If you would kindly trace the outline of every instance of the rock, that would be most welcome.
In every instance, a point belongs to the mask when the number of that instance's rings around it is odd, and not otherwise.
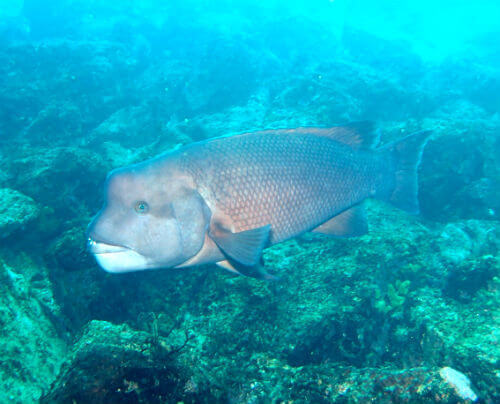
[[[464,188],[458,196],[464,200],[469,212],[474,212],[479,217],[499,219],[500,207],[500,180],[485,177],[473,182]]]
[[[460,225],[449,223],[451,224],[446,225],[440,236],[439,242],[442,257],[451,263],[457,264],[467,259],[472,253],[473,245],[473,241],[468,233],[462,229]]]
[[[80,339],[75,343],[72,351],[66,360],[56,381],[51,387],[49,392],[41,398],[40,404],[48,403],[52,404],[78,402],[87,403],[158,403],[182,401],[186,394],[185,387],[188,380],[186,373],[178,368],[175,358],[175,354],[163,338],[141,331],[135,331],[126,325],[116,325],[103,321],[92,321],[86,326]]]
[[[344,397],[347,402],[360,403],[374,402],[379,403],[445,403],[454,404],[458,401],[455,392],[441,379],[439,374],[435,369],[423,367],[402,369],[392,368],[379,369],[373,368],[349,369],[347,377],[340,381],[333,390],[332,398],[339,400]]]
[[[443,290],[443,294],[466,303],[472,301],[478,291],[488,286],[488,284],[494,277],[498,270],[499,261],[493,255],[486,255],[475,259],[471,259],[457,265],[448,267],[448,273],[445,279],[445,284]]]
[[[476,394],[471,387],[471,383],[468,377],[464,374],[452,368],[448,367],[442,367],[439,372],[440,376],[454,389],[456,393],[461,399],[465,400],[469,400],[473,402],[477,400],[478,398]]]
[[[83,120],[79,108],[69,102],[59,105],[55,104],[51,104],[39,111],[37,115],[30,123],[27,127],[23,135],[31,144],[47,144],[52,145],[63,142],[68,138],[79,138],[82,134],[82,129],[81,124]]]
[[[126,107],[116,111],[112,114],[89,134],[86,140],[91,146],[99,145],[105,142],[114,142],[119,143],[122,147],[133,148],[142,147],[155,141],[163,135],[162,130],[162,120],[160,116],[154,116],[153,109],[146,105]]]
[[[101,193],[99,187],[104,180],[109,167],[105,165],[101,156],[91,150],[73,147],[55,148],[29,147],[22,158],[12,159],[9,168],[15,176],[12,182],[15,188],[36,198],[37,202],[46,207],[40,219],[46,222],[39,228],[39,233],[46,233],[47,220],[58,222],[50,225],[51,229],[56,229],[59,234],[71,227],[69,222],[76,220],[84,227],[88,219],[83,217],[94,211],[101,203]],[[94,205],[89,209],[88,204]]]
[[[0,330],[0,380],[0,402],[16,404],[35,404],[45,388],[54,380],[66,351],[64,322],[52,295],[50,283],[47,278],[47,269],[30,259],[25,253],[17,251],[4,251],[0,248]]]
[[[500,231],[496,221],[490,221],[469,220],[458,222],[446,224],[442,230],[436,244],[441,251],[441,255],[446,263],[457,265],[462,263],[469,258],[476,258],[482,255],[496,254],[500,245]]]
[[[0,239],[6,238],[15,232],[24,228],[35,219],[36,219],[39,214],[39,208],[34,200],[18,191],[8,188],[0,188]]]
[[[54,241],[50,246],[47,253],[47,257],[51,262],[54,265],[67,271],[74,271],[83,270],[92,267],[94,264],[94,260],[86,250],[86,245],[85,228],[78,227],[69,230],[65,232]]]

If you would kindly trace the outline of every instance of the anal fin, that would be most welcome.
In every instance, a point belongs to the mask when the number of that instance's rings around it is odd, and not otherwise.
[[[360,206],[355,206],[345,211],[312,230],[314,232],[332,236],[343,237],[354,237],[363,235],[368,232],[368,227],[363,208]]]

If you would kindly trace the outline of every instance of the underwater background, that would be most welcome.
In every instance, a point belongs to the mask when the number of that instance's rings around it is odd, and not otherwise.
[[[0,0],[0,403],[421,403],[500,402],[500,4],[491,0],[466,1],[318,0],[299,1],[159,0]],[[420,129],[432,129],[435,135],[424,150],[419,179],[421,214],[413,217],[384,203],[368,201],[369,234],[355,239],[335,239],[309,234],[265,250],[266,267],[281,277],[276,283],[235,276],[214,266],[114,275],[103,272],[84,248],[86,226],[102,205],[104,180],[111,169],[137,162],[182,145],[222,135],[266,128],[331,125],[358,120],[375,120],[385,143]]]

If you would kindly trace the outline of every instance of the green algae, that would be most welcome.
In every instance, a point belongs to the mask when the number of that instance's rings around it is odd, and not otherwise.
[[[375,307],[383,313],[394,312],[402,309],[409,291],[411,283],[409,280],[402,281],[400,280],[396,280],[395,284],[389,284],[387,290],[386,296],[383,296],[379,290],[376,291],[376,300]]]

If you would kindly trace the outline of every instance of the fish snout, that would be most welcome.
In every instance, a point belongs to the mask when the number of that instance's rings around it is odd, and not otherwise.
[[[123,252],[130,249],[126,247],[118,245],[111,244],[104,242],[98,241],[89,236],[87,238],[87,249],[90,253],[94,254],[113,253]]]
[[[99,212],[91,221],[87,228],[86,235],[86,243],[87,251],[93,254],[113,253],[117,252],[121,252],[129,249],[128,247],[115,243],[109,241],[106,237],[102,237],[99,233],[98,228],[99,219],[101,219],[101,212]]]

